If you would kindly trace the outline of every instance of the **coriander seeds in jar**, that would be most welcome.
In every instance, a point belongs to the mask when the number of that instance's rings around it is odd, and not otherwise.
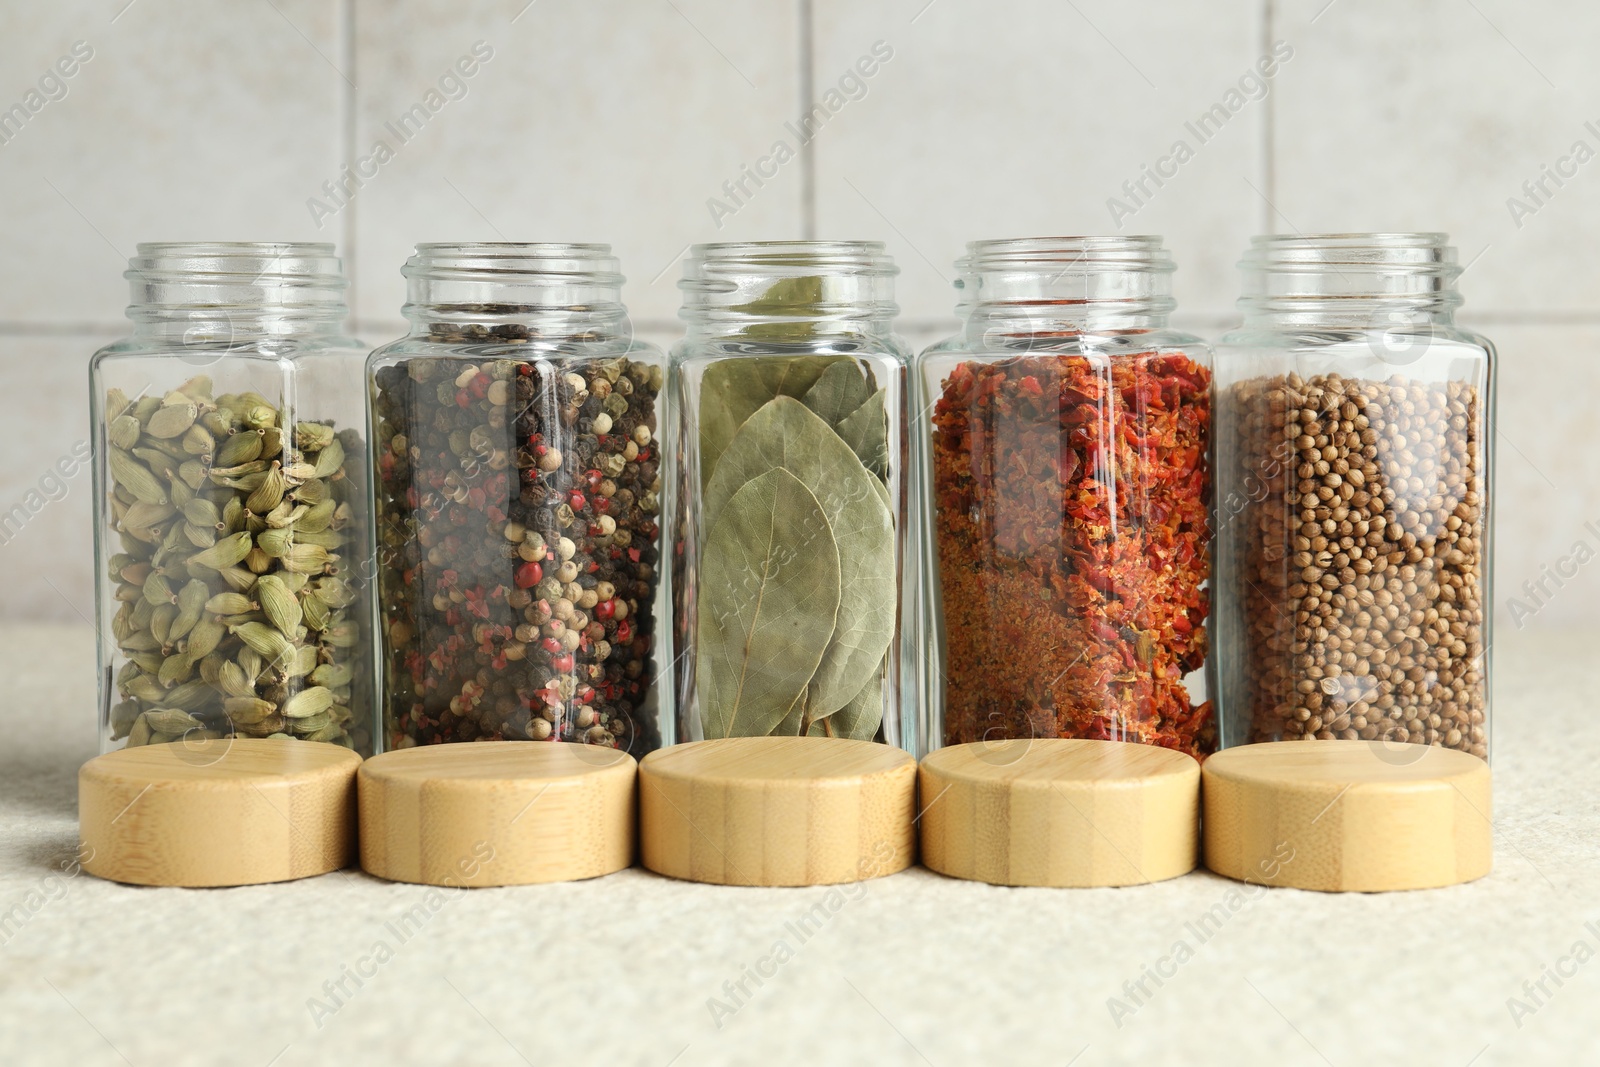
[[[1495,355],[1490,341],[1456,326],[1458,259],[1443,233],[1257,236],[1244,260],[1243,325],[1225,337],[1219,349],[1218,483],[1219,669],[1225,744],[1298,739],[1356,739],[1436,745],[1488,757],[1492,468],[1490,442]]]
[[[142,243],[130,264],[132,336],[97,352],[90,367],[95,450],[97,583],[102,748],[237,737],[329,741],[369,755],[375,742],[369,632],[372,589],[367,561],[363,364],[365,345],[343,334],[345,279],[332,245],[309,243]]]
[[[661,472],[659,404],[666,360],[657,348],[635,340],[620,296],[623,277],[605,244],[421,244],[406,265],[410,335],[374,351],[369,361],[380,599],[384,747],[482,740],[563,741],[610,747],[639,757],[661,745],[658,636]]]

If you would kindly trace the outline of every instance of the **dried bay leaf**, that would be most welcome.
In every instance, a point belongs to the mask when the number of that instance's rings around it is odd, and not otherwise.
[[[825,515],[816,498],[797,477],[785,470],[767,470],[731,495],[713,524],[702,551],[696,649],[704,728],[707,738],[768,735],[783,720],[820,665],[833,632],[840,599],[840,559]]]
[[[894,523],[882,484],[868,472],[844,441],[821,419],[797,399],[777,397],[749,418],[729,445],[703,497],[704,512],[716,524],[737,489],[777,468],[790,473],[808,489],[822,509],[826,528],[837,548],[842,583],[836,627],[808,695],[813,719],[839,708],[855,696],[875,673],[893,637],[898,602]],[[813,534],[786,545],[789,552],[800,557],[811,551]]]
[[[857,409],[837,424],[837,433],[850,447],[869,471],[880,480],[887,480],[889,459],[887,428],[886,391],[880,388],[863,402]]]
[[[756,411],[777,396],[803,397],[831,365],[851,361],[845,356],[825,355],[821,356],[731,356],[715,362],[705,370],[699,394],[699,455],[702,487],[708,483],[723,452],[745,421]]]
[[[830,364],[803,398],[804,404],[830,426],[837,429],[843,421],[869,399],[873,391],[862,366],[856,360],[844,360]]]
[[[809,732],[813,736],[828,736],[859,740],[874,740],[882,721],[884,702],[882,678],[888,667],[887,656],[874,674],[857,694],[842,708],[814,721]]]

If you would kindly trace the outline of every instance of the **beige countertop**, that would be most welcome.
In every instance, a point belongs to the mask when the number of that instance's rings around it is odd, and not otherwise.
[[[143,889],[74,874],[77,766],[95,753],[91,635],[87,628],[33,626],[0,629],[0,676],[12,679],[0,715],[0,1065],[195,1065],[616,1063],[654,1066],[726,1063],[1147,1065],[1203,1062],[1348,1065],[1409,1062],[1454,1066],[1600,1062],[1600,718],[1586,695],[1600,633],[1504,633],[1495,652],[1495,872],[1471,886],[1369,896],[1254,889],[1201,872],[1154,886],[1116,890],[1006,889],[949,880],[920,869],[844,889],[753,890],[692,885],[633,870],[587,883],[446,893],[343,872],[295,883],[223,890]]]

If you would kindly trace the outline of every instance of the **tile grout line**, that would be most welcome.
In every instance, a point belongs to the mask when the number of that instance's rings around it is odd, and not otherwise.
[[[355,0],[342,0],[339,12],[341,43],[341,60],[347,68],[347,76],[340,87],[340,146],[341,164],[354,168],[356,159],[357,91],[355,86],[357,53]],[[357,258],[357,213],[360,209],[356,198],[352,197],[341,220],[342,255],[348,286],[346,290],[347,320],[352,325],[360,319],[358,276],[360,268]]]
[[[799,100],[798,114],[805,115],[811,106],[814,89],[813,67],[814,27],[812,0],[798,0]],[[816,158],[813,138],[802,142],[800,146],[801,204],[801,232],[804,240],[814,240],[816,236]]]
[[[1275,154],[1276,110],[1276,94],[1269,92],[1264,101],[1265,106],[1262,115],[1262,180],[1267,200],[1258,209],[1264,213],[1262,234],[1274,232],[1271,204],[1277,202]],[[1262,55],[1271,55],[1274,43],[1273,36],[1275,25],[1275,0],[1262,0],[1262,32],[1261,41]]]

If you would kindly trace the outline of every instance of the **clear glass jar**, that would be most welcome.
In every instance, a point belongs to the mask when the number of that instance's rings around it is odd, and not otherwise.
[[[665,358],[660,349],[635,339],[620,295],[623,278],[606,244],[421,244],[405,266],[411,334],[374,351],[369,359],[380,581],[384,745],[388,748],[473,740],[556,740],[608,746],[641,756],[663,744],[657,644],[666,627],[658,622],[660,467],[657,434]]]
[[[691,250],[681,282],[688,335],[671,352],[675,461],[669,528],[674,538],[675,641],[680,738],[686,741],[731,736],[810,735],[879,740],[914,750],[917,737],[900,698],[902,597],[912,595],[915,582],[903,582],[905,346],[892,332],[894,264],[878,242],[821,241],[699,245]]]
[[[374,743],[366,478],[362,344],[342,333],[345,279],[331,244],[141,244],[130,264],[132,336],[98,351],[90,367],[95,452],[97,584],[102,747],[225,736],[284,736],[334,742],[368,755]]]
[[[1245,321],[1218,348],[1218,570],[1223,590],[1217,625],[1224,744],[1286,739],[1343,738],[1438,744],[1487,758],[1490,625],[1490,429],[1494,398],[1494,349],[1486,339],[1455,327],[1457,256],[1442,233],[1255,237],[1243,263]]]
[[[928,666],[921,678],[931,737],[943,745],[1041,736],[1151,742],[1202,756],[1215,747],[1215,725],[1206,685],[1209,556],[1211,355],[1205,343],[1168,327],[1172,263],[1158,236],[1045,238],[973,242],[958,264],[962,331],[922,352],[917,361],[919,480],[929,523],[924,545]]]

